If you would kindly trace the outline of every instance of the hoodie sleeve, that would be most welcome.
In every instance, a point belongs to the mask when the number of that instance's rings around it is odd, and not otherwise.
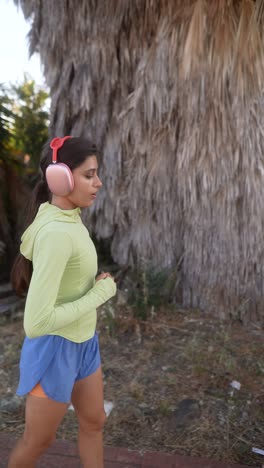
[[[51,333],[70,324],[101,305],[116,294],[116,283],[110,278],[97,281],[93,287],[82,297],[72,302],[62,304],[55,306],[60,285],[66,265],[71,256],[72,250],[72,241],[70,237],[67,233],[55,232],[50,232],[36,242],[34,249],[33,264],[33,272],[27,297],[24,318],[24,327],[26,335],[30,338],[34,338],[40,336]]]

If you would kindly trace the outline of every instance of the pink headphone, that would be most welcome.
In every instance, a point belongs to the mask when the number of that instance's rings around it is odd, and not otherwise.
[[[49,188],[52,193],[58,196],[63,196],[67,195],[73,191],[74,185],[74,181],[72,173],[70,169],[66,164],[57,162],[57,152],[63,145],[66,140],[72,138],[71,136],[66,136],[62,138],[57,137],[52,140],[49,147],[53,150],[52,157],[52,164],[49,165],[46,170],[46,177],[47,183]]]

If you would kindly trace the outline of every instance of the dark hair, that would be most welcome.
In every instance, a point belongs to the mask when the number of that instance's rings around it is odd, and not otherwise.
[[[62,162],[68,166],[72,171],[83,163],[88,157],[93,156],[99,158],[100,154],[96,146],[88,139],[81,137],[73,137],[65,141],[62,147],[58,150],[57,157],[58,162]],[[29,206],[25,225],[25,229],[32,223],[36,215],[41,204],[51,199],[51,195],[46,180],[46,169],[52,162],[52,150],[50,147],[50,140],[43,147],[40,163],[40,176],[41,178],[34,188]],[[32,274],[32,262],[19,253],[12,267],[10,280],[13,288],[18,296],[24,296],[27,292]]]

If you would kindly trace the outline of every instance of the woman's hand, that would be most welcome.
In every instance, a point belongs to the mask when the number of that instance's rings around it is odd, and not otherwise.
[[[103,272],[97,276],[95,280],[96,282],[102,279],[108,278],[108,277],[112,279],[114,281],[115,281],[113,276],[109,273],[107,272]]]

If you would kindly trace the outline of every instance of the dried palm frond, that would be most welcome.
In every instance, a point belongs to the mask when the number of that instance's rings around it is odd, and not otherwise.
[[[190,76],[190,74],[196,72],[201,69],[201,61],[203,61],[205,57],[205,48],[206,26],[205,0],[198,0],[194,3],[193,1],[191,17],[189,26],[183,49],[183,54],[182,63],[183,73],[185,78]]]
[[[177,282],[181,279],[183,305],[200,307],[222,317],[239,317],[242,321],[252,320],[264,323],[263,305],[264,289],[264,248],[263,239],[264,217],[264,116],[263,97],[264,75],[264,0],[185,0],[133,0],[44,1],[16,0],[22,7],[26,16],[32,18],[31,51],[39,50],[47,83],[51,90],[51,133],[61,135],[67,133],[88,135],[103,149],[102,173],[104,188],[93,210],[90,220],[95,236],[111,239],[112,256],[116,262],[133,266],[155,264],[157,269],[180,265]]]
[[[241,3],[240,15],[235,44],[235,63],[233,73],[233,84],[244,99],[254,96],[262,87],[264,68],[264,61],[263,46],[261,38],[259,25],[256,19],[255,8],[255,2],[252,0],[242,0]]]
[[[257,22],[261,24],[262,22],[263,24],[264,14],[264,1],[262,0],[256,0],[255,3],[255,17]]]

